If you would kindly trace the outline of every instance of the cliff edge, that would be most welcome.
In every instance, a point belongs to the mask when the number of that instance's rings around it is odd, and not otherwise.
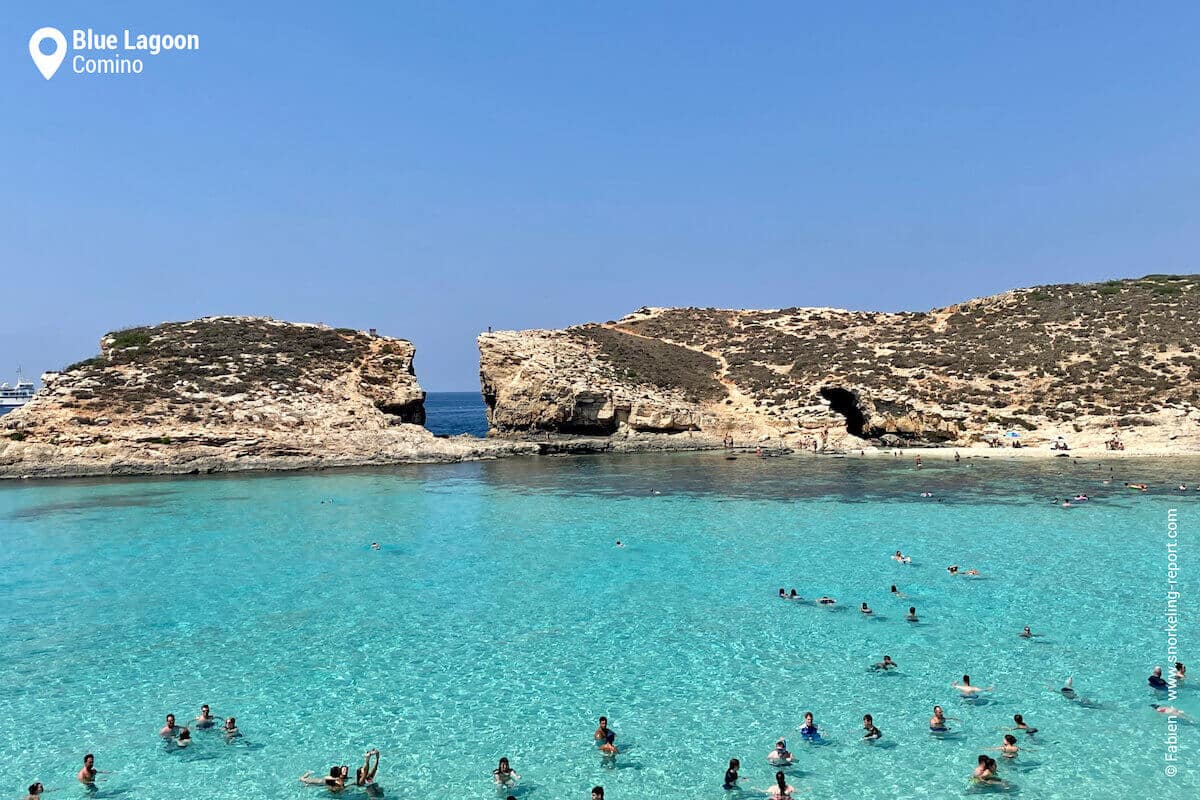
[[[804,449],[856,449],[867,446],[946,445],[961,447],[1015,439],[1036,446],[1062,439],[1072,446],[1102,447],[1113,438],[1136,447],[1166,447],[1183,452],[1200,450],[1200,276],[1153,275],[1138,279],[1020,289],[927,312],[879,313],[823,308],[732,310],[705,308],[644,308],[619,320],[558,330],[502,331],[480,335],[481,381],[492,436],[519,437],[538,432],[599,435],[617,439],[664,433],[720,442],[727,434],[740,444],[771,442]]]

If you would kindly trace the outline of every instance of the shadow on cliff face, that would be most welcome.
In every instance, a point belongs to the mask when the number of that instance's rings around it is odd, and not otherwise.
[[[858,396],[852,391],[839,387],[824,387],[819,390],[819,395],[829,402],[831,409],[845,417],[848,433],[859,438],[869,438],[866,429],[867,417],[860,405]]]

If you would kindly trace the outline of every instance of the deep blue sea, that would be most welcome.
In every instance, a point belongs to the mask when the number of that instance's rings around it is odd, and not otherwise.
[[[480,392],[453,392],[429,393],[425,400],[426,420],[426,428],[435,434],[451,436],[465,433],[483,437],[487,435],[487,426],[485,408]]]
[[[304,771],[359,764],[366,749],[379,747],[384,797],[502,799],[490,779],[498,757],[508,756],[522,779],[512,793],[522,800],[586,800],[591,785],[604,785],[607,800],[740,799],[774,782],[766,751],[783,735],[797,757],[787,781],[813,798],[951,798],[992,792],[1042,800],[1200,796],[1196,726],[1178,728],[1178,762],[1166,762],[1168,730],[1145,679],[1156,664],[1167,664],[1168,514],[1175,508],[1181,600],[1177,635],[1182,661],[1196,660],[1197,515],[1200,479],[1200,462],[1012,462],[995,458],[915,466],[907,460],[702,454],[533,458],[355,471],[124,481],[0,482],[0,795],[17,798],[36,779],[68,798],[86,795],[73,778],[86,751],[110,774],[95,797],[219,800],[324,796],[296,780]],[[1015,760],[999,759],[1007,788],[979,788],[968,783],[977,755],[997,746],[1016,712],[1040,730]],[[166,712],[188,721],[203,703],[237,720],[244,737],[231,742],[206,729],[184,750],[157,738]],[[599,715],[608,715],[622,753],[605,763],[591,740]],[[834,608],[778,599],[779,587],[838,598]],[[720,780],[730,757],[742,759],[741,790],[726,794]],[[990,692],[971,703],[950,686],[965,673]],[[1200,716],[1200,687],[1185,683],[1174,704]],[[860,741],[862,714],[871,713],[885,737],[873,746]],[[927,724],[934,703],[945,707],[951,733],[932,736]],[[814,712],[822,742],[800,740],[803,712]],[[1093,498],[1067,510],[1050,501],[1081,491]],[[1085,704],[1069,701],[1056,692],[1069,675]],[[900,665],[890,674],[868,669],[886,653]],[[957,563],[980,577],[951,576],[944,567]],[[906,566],[888,558],[898,548],[914,559]],[[1121,483],[1145,480],[1152,490],[1133,492]],[[1024,624],[1040,636],[1018,638]]]

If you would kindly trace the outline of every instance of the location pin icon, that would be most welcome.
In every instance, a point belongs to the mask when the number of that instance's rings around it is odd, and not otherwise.
[[[35,32],[29,40],[29,52],[36,66],[47,81],[56,73],[65,57],[67,47],[65,38],[61,31],[52,27],[43,27]],[[49,54],[42,53],[40,46],[45,39],[51,39],[55,44],[55,50]]]

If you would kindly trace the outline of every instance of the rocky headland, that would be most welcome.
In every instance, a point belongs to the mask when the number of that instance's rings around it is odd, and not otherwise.
[[[412,343],[359,331],[249,317],[213,317],[117,331],[102,338],[98,356],[43,376],[43,386],[28,405],[0,418],[0,477],[59,477],[88,475],[181,474],[469,460],[538,451],[536,445],[466,437],[437,438],[423,427],[425,394],[414,375]]]
[[[643,308],[619,320],[555,330],[502,331],[480,335],[481,381],[492,436],[521,438],[536,435],[605,437],[618,449],[711,445],[731,436],[736,444],[825,451],[916,446],[985,447],[1017,441],[1043,452],[1060,439],[1070,447],[1102,450],[1115,439],[1130,452],[1200,452],[1200,275],[1158,277],[1020,289],[927,312],[881,313],[822,308],[731,310],[708,308]]]

